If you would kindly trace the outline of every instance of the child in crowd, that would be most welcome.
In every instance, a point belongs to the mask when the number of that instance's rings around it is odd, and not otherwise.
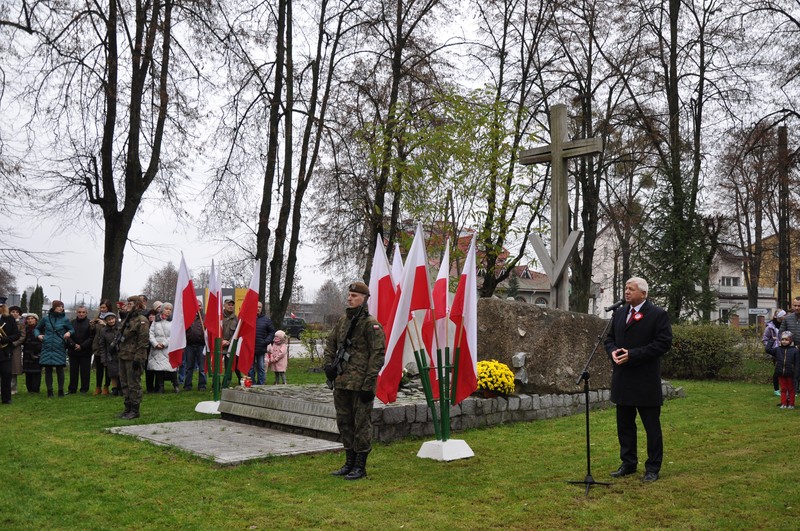
[[[774,358],[776,362],[775,367],[775,373],[778,377],[780,387],[781,399],[780,409],[794,409],[795,401],[795,387],[794,383],[800,372],[800,353],[796,347],[792,346],[793,338],[792,333],[788,331],[784,331],[780,336],[780,346],[772,348],[767,346],[766,352]]]
[[[269,370],[272,370],[275,374],[274,384],[286,384],[285,372],[288,365],[288,344],[286,338],[286,334],[282,329],[275,332],[274,340],[272,344],[268,346],[267,353],[267,357],[269,365]]]
[[[773,314],[773,318],[766,324],[762,338],[762,342],[765,348],[777,348],[779,345],[779,331],[781,323],[786,314],[784,310],[776,309]],[[780,397],[778,378],[777,374],[774,374],[773,381],[774,394]]]

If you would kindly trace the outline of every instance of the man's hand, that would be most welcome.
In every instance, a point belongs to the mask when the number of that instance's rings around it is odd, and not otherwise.
[[[616,350],[611,353],[612,359],[617,365],[623,364],[629,361],[628,349],[621,348]]]
[[[336,368],[330,366],[326,366],[324,369],[327,379],[332,381],[336,379],[337,375],[337,371]]]

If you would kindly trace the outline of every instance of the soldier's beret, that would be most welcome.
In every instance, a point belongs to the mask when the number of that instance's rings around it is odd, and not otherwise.
[[[368,296],[370,295],[369,288],[366,283],[359,281],[351,283],[348,287],[348,291],[362,294]]]

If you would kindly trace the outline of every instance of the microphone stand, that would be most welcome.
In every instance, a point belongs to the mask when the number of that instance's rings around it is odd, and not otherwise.
[[[591,352],[579,379],[575,382],[577,386],[583,380],[584,384],[586,447],[587,471],[585,479],[581,481],[568,481],[568,483],[573,484],[585,485],[585,495],[588,496],[590,489],[593,485],[597,485],[610,486],[609,482],[599,482],[594,480],[591,471],[590,429],[589,398],[589,380],[590,376],[589,369],[590,364],[594,356],[601,344],[607,336],[613,321],[613,312],[612,317],[607,323],[594,348]]]

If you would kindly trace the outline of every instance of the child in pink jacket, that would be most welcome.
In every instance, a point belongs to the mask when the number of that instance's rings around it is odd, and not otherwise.
[[[286,334],[283,330],[278,330],[275,333],[273,343],[267,347],[267,357],[269,369],[275,373],[275,379],[274,384],[282,383],[286,384],[285,372],[288,364],[288,346]]]

